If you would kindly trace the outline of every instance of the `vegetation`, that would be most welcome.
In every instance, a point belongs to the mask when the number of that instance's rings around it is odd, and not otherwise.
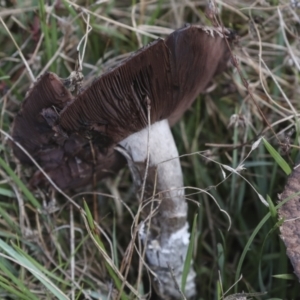
[[[126,251],[131,243],[137,242],[132,239],[134,217],[138,210],[138,205],[128,169],[124,169],[115,177],[77,191],[31,190],[28,183],[36,167],[21,166],[12,154],[10,136],[14,118],[33,79],[50,70],[65,79],[76,67],[78,43],[83,58],[84,84],[89,84],[93,79],[154,38],[164,36],[187,22],[211,25],[204,13],[206,1],[178,1],[174,0],[140,1],[119,0],[97,1],[81,1],[1,0],[0,5],[0,125],[1,133],[0,162],[0,299],[116,299],[119,289],[121,299],[133,299],[138,294],[146,298],[150,290],[146,268],[140,273],[142,261],[136,252],[131,255]],[[278,231],[281,221],[277,216],[278,193],[282,192],[287,176],[298,156],[299,135],[300,51],[299,45],[300,23],[300,3],[296,1],[276,0],[248,1],[218,0],[219,17],[225,26],[234,29],[239,37],[236,43],[228,70],[212,83],[207,93],[198,97],[193,106],[173,129],[181,157],[189,206],[190,226],[193,230],[193,253],[199,299],[238,299],[236,293],[246,293],[254,299],[299,299],[300,285],[294,274]],[[70,200],[75,201],[81,208],[72,206]],[[79,42],[87,35],[87,44]],[[94,227],[93,218],[97,220],[99,227]]]

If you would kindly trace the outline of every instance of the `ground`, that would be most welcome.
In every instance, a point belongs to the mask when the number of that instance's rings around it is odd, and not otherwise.
[[[97,1],[15,1],[1,0],[0,5],[0,127],[1,131],[0,166],[0,299],[113,299],[118,292],[112,276],[120,271],[127,278],[122,299],[133,299],[136,293],[147,297],[149,285],[146,271],[140,271],[141,260],[135,252],[130,256],[126,251],[132,241],[133,217],[138,212],[138,203],[128,169],[125,168],[114,177],[80,189],[62,192],[53,190],[32,190],[28,182],[38,167],[21,165],[13,155],[10,137],[13,121],[33,81],[48,70],[65,79],[77,68],[77,48],[79,44],[84,78],[83,85],[87,86],[98,76],[134,51],[158,37],[163,37],[186,23],[214,26],[219,22],[231,29],[236,38],[227,70],[212,81],[206,92],[198,97],[192,107],[172,129],[180,153],[189,207],[190,228],[197,217],[192,238],[194,242],[193,254],[198,294],[197,299],[223,299],[232,294],[245,292],[254,299],[299,299],[300,286],[286,255],[286,249],[279,236],[277,211],[278,196],[283,190],[289,167],[277,163],[279,155],[292,167],[297,160],[299,141],[299,57],[300,3],[296,1],[212,1],[208,7],[206,1]],[[100,229],[93,228],[91,218],[96,219]],[[273,153],[267,142],[277,151]],[[76,203],[76,207],[71,205],[72,200]],[[262,201],[268,201],[268,208]]]

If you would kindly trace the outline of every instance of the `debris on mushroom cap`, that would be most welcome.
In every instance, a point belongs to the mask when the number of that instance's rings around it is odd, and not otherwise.
[[[229,57],[229,53],[224,36],[225,29],[215,29],[189,25],[181,29],[175,31],[164,40],[159,39],[140,49],[118,66],[104,74],[83,92],[74,98],[55,74],[48,73],[42,76],[29,92],[15,121],[13,132],[14,139],[22,145],[37,161],[60,188],[73,188],[88,184],[95,175],[98,180],[116,172],[125,165],[125,160],[120,153],[114,151],[113,147],[120,141],[134,132],[138,131],[148,125],[147,114],[148,99],[150,99],[151,123],[168,118],[173,125],[183,113],[191,104],[197,95],[202,92],[215,74],[223,69]],[[16,144],[13,148],[15,154],[22,163],[30,163],[30,160]],[[31,182],[35,186],[48,183],[38,170]]]
[[[29,153],[41,166],[54,182],[61,188],[76,188],[80,186],[90,184],[94,174],[97,180],[115,173],[125,164],[125,159],[111,147],[104,152],[99,151],[99,148],[80,135],[73,133],[67,136],[56,127],[58,120],[60,110],[71,101],[72,96],[55,74],[47,73],[40,77],[27,94],[20,111],[14,120],[13,135],[14,140],[23,146]],[[46,185],[48,183],[46,179],[38,169],[29,183],[34,187]],[[14,142],[12,146],[15,156],[23,163],[32,164],[31,160]]]
[[[288,198],[291,198],[278,209],[279,217],[284,219],[283,223],[280,227],[281,237],[286,246],[287,250],[287,254],[294,268],[294,271],[300,282],[300,217],[300,168],[294,168],[292,173],[289,177],[285,186],[283,193],[279,196],[279,200],[283,201]]]
[[[59,118],[58,111],[64,107],[73,97],[63,85],[58,77],[55,74],[47,73],[42,75],[34,85],[28,92],[21,109],[14,120],[13,134],[13,138],[23,146],[29,153],[34,154],[38,157],[39,155],[38,151],[47,148],[49,151],[49,156],[51,156],[52,145],[49,147],[53,138],[53,130],[51,126],[49,126],[47,120],[42,115],[42,111],[45,111],[45,115],[49,122],[51,118],[53,122]],[[16,156],[24,163],[30,162],[30,160],[24,152],[20,148],[13,144],[13,149]],[[57,108],[57,112],[53,110],[53,106]]]

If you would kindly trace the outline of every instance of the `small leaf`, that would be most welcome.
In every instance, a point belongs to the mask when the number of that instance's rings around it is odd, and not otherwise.
[[[89,225],[92,232],[95,230],[95,227],[93,218],[90,210],[85,200],[84,201],[84,210],[85,210],[88,222]]]
[[[276,275],[273,275],[272,277],[281,279],[290,280],[295,280],[295,275],[291,274],[280,274]]]
[[[222,167],[220,166],[223,178],[224,179],[226,179],[226,174]]]
[[[222,244],[221,243],[217,243],[218,260],[218,265],[220,270],[224,270],[225,260],[225,256],[224,252],[225,252]]]
[[[269,205],[269,209],[272,217],[277,220],[277,210],[276,210],[274,205],[270,197],[269,196],[268,194],[267,196],[267,201]]]
[[[15,195],[13,191],[3,188],[0,187],[0,195],[6,196],[11,198],[14,197],[15,197]]]
[[[258,196],[261,202],[267,207],[269,207],[269,204],[268,203],[261,194],[257,193]]]
[[[259,145],[260,144],[262,139],[264,138],[260,137],[259,139],[252,144],[251,151],[255,150]]]
[[[263,138],[263,141],[266,148],[270,154],[281,168],[287,175],[290,175],[292,171],[290,167],[282,157],[273,147],[267,140]]]
[[[222,164],[222,166],[224,169],[233,173],[236,173],[236,170],[233,168],[227,165]]]
[[[85,200],[84,201],[84,209],[86,213],[86,216],[91,233],[97,242],[100,247],[106,252],[105,247],[98,234],[98,231],[94,223],[94,220],[91,212]]]

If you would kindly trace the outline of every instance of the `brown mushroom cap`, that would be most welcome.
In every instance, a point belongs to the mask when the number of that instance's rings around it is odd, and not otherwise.
[[[60,115],[60,126],[67,132],[81,132],[85,135],[100,140],[103,147],[108,147],[119,142],[131,134],[139,131],[147,126],[147,99],[150,99],[151,113],[150,119],[152,123],[168,118],[174,123],[192,103],[199,93],[203,91],[211,80],[217,69],[221,69],[228,59],[229,53],[225,38],[215,32],[213,37],[213,28],[210,32],[201,26],[189,25],[170,34],[165,40],[159,39],[134,53],[131,57],[124,61],[117,67],[104,74],[98,79],[84,92],[75,99],[72,104],[65,108]]]
[[[171,53],[173,64],[172,69],[173,99],[176,99],[176,108],[168,118],[171,126],[175,124],[192,104],[197,96],[204,91],[214,76],[218,75],[226,69],[230,55],[230,51],[226,42],[225,37],[221,37],[222,33],[222,28],[217,31],[212,28],[206,29],[200,26],[191,25],[175,31],[166,38],[165,43]],[[230,33],[225,28],[224,33]]]
[[[165,40],[159,39],[140,49],[114,69],[108,71],[99,78],[88,88],[74,99],[57,76],[49,73],[43,75],[29,92],[15,121],[13,132],[13,136],[40,164],[57,185],[63,188],[75,188],[92,182],[93,175],[100,179],[116,172],[124,166],[125,160],[118,152],[114,151],[114,146],[129,135],[142,129],[147,126],[147,99],[150,99],[151,113],[151,123],[168,118],[173,125],[183,113],[192,103],[198,94],[204,90],[215,74],[222,70],[228,59],[229,53],[225,39],[220,33],[215,32],[213,38],[210,31],[200,26],[193,26],[189,25],[170,34]],[[13,146],[14,152],[23,164],[31,161],[17,146]],[[31,182],[34,186],[46,184],[46,181],[38,170]]]
[[[136,52],[117,67],[104,74],[99,78],[87,89],[74,100],[74,102],[64,109],[60,115],[60,119],[59,123],[62,129],[68,133],[75,132],[80,132],[84,135],[96,140],[105,148],[117,143],[133,133],[139,131],[147,126],[148,122],[147,117],[147,96],[151,102],[151,123],[167,118],[174,110],[176,106],[176,102],[172,98],[172,80],[170,62],[170,54],[163,39],[159,39],[146,46]]]

